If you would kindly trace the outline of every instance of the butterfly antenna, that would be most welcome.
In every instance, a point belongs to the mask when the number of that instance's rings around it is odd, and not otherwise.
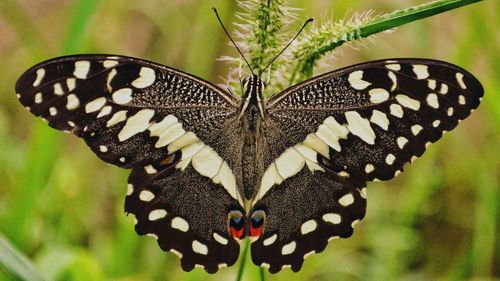
[[[233,44],[239,53],[246,63],[250,70],[253,76],[254,75],[255,75],[249,63],[241,51],[238,46],[232,38],[225,27],[215,7],[212,7],[213,10],[221,26],[225,33]]]
[[[263,72],[269,67],[270,67],[275,60],[290,46],[301,33],[305,28],[308,24],[314,20],[313,18],[309,18],[303,25],[299,31],[292,39],[283,49],[280,53],[273,58],[266,66],[265,68],[260,71],[258,76],[260,77]]]

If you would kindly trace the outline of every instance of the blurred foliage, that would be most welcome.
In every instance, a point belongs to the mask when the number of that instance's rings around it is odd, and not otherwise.
[[[82,141],[55,132],[40,120],[33,117],[17,102],[13,88],[17,77],[30,66],[44,59],[71,53],[113,53],[140,57],[166,64],[219,83],[224,83],[230,66],[215,59],[221,56],[236,53],[221,30],[210,8],[216,5],[225,23],[236,22],[237,5],[232,1],[157,0],[143,1],[110,0],[106,1],[64,0],[0,0],[0,153],[0,230],[14,246],[31,259],[40,273],[48,280],[235,280],[238,264],[211,276],[200,270],[184,273],[176,257],[161,251],[153,239],[135,235],[132,220],[123,214],[127,172],[104,164],[91,153]],[[335,56],[336,60],[328,59],[316,69],[317,73],[368,60],[392,57],[425,57],[449,61],[470,70],[483,82],[486,94],[482,105],[472,116],[434,145],[401,176],[389,182],[370,184],[368,190],[369,203],[366,217],[349,239],[332,241],[324,253],[309,257],[300,273],[285,271],[276,275],[266,275],[267,280],[500,280],[500,155],[498,148],[500,141],[500,32],[500,1],[485,1],[402,27],[357,50],[346,48]],[[347,12],[372,10],[377,14],[417,5],[423,1],[317,1],[295,0],[292,5],[302,9],[296,11],[298,19],[331,17],[344,18]],[[248,263],[242,280],[256,280],[260,276],[258,268]],[[299,26],[284,25],[284,29],[297,30]],[[9,276],[0,272],[0,281]]]

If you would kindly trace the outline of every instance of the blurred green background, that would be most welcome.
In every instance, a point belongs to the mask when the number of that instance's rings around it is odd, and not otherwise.
[[[201,269],[184,274],[176,257],[160,250],[153,239],[135,235],[132,219],[125,216],[123,211],[127,172],[104,164],[77,138],[59,133],[28,113],[17,101],[14,90],[15,81],[24,70],[41,60],[72,53],[113,53],[141,57],[181,69],[217,83],[224,83],[230,66],[215,59],[223,55],[237,55],[220,28],[210,8],[216,5],[226,23],[235,22],[238,8],[234,1],[158,0],[154,1],[96,0],[0,0],[0,180],[0,232],[19,250],[31,259],[40,273],[49,280],[235,280],[239,264],[210,276]],[[455,130],[430,147],[424,156],[405,169],[405,173],[390,182],[369,184],[367,214],[350,239],[332,241],[324,253],[307,258],[302,270],[297,275],[288,270],[276,275],[266,275],[267,280],[500,280],[500,31],[500,1],[489,0],[468,6],[401,27],[392,33],[380,35],[375,42],[357,50],[346,47],[325,71],[364,61],[392,57],[420,57],[440,59],[460,65],[475,74],[485,86],[485,98],[478,110]],[[424,3],[416,0],[396,1],[314,1],[298,0],[291,3],[299,8],[297,26],[307,17],[322,18],[343,18],[346,13],[372,9],[379,14]],[[247,262],[243,280],[257,280],[258,268]],[[9,277],[0,271],[0,281]]]

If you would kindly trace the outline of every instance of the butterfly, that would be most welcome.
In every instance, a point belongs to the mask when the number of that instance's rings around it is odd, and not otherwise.
[[[124,210],[136,217],[135,229],[138,234],[155,237],[162,250],[172,252],[180,258],[182,268],[187,271],[200,267],[211,273],[235,263],[239,254],[239,241],[250,237],[252,261],[257,265],[268,268],[272,274],[288,267],[297,272],[309,255],[323,251],[331,239],[351,237],[354,225],[366,215],[366,182],[391,179],[403,171],[403,166],[421,156],[429,144],[435,142],[478,107],[483,95],[483,89],[479,81],[467,71],[449,63],[435,60],[403,58],[372,61],[351,66],[321,75],[293,86],[267,99],[264,95],[266,84],[258,75],[252,75],[242,80],[243,96],[237,96],[202,79],[172,68],[137,58],[113,55],[74,55],[47,60],[30,68],[18,80],[15,88],[19,100],[32,114],[46,119],[51,127],[72,133],[83,139],[95,154],[105,162],[130,170]]]

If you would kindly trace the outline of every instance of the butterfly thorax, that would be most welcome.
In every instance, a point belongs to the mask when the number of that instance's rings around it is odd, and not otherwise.
[[[258,149],[262,141],[262,123],[265,115],[264,108],[263,90],[265,87],[265,82],[256,75],[252,75],[244,79],[242,84],[244,93],[240,106],[240,122],[242,130],[243,145],[242,149],[243,187],[245,198],[249,200],[253,198],[257,192],[259,181],[264,171],[261,149]]]

